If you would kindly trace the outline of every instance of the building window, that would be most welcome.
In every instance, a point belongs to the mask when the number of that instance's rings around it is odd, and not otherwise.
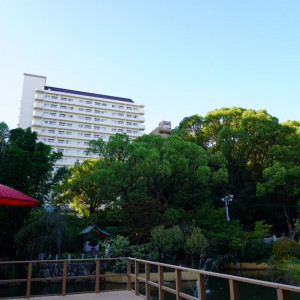
[[[67,101],[67,98],[65,97],[61,97],[62,102],[63,101]]]
[[[108,105],[106,103],[102,103],[102,107],[103,105],[104,107]]]
[[[100,118],[94,118],[94,121],[99,122],[100,122]]]
[[[86,112],[91,112],[91,109],[85,109]]]
[[[59,122],[59,126],[66,126],[66,123],[62,122]]]
[[[127,107],[127,110],[132,110],[132,107]]]
[[[83,108],[79,108],[79,111],[84,111],[84,109]]]
[[[92,104],[92,101],[88,101],[87,99],[86,104]]]
[[[83,133],[79,132],[81,133],[77,133],[77,136],[83,136]]]
[[[45,95],[45,99],[50,99],[51,98],[50,95]]]
[[[91,129],[91,126],[89,125],[85,125],[84,128]]]
[[[78,128],[83,128],[84,126],[82,124],[78,124]]]
[[[50,112],[50,116],[56,116],[56,113]]]
[[[91,119],[91,117],[85,117],[85,121],[86,120],[90,121]]]
[[[49,105],[53,108],[57,108],[57,105],[55,104],[51,104]]]
[[[59,117],[66,117],[66,114],[59,114]]]
[[[98,114],[100,114],[100,111],[98,110],[93,111]]]
[[[48,130],[48,133],[53,134],[55,134],[55,130]]]
[[[96,130],[100,130],[100,127],[98,126],[94,126],[95,131]]]
[[[72,132],[66,132],[66,135],[70,135],[68,136],[72,135]]]
[[[122,113],[118,113],[118,116],[124,116],[124,114]]]
[[[132,133],[132,130],[126,130],[126,133]]]
[[[61,109],[67,109],[67,106],[60,106]]]
[[[63,144],[65,143],[65,140],[58,140],[58,143]]]
[[[85,137],[90,137],[92,135],[90,134],[85,133],[84,136]]]
[[[112,128],[112,131],[115,132],[118,130],[116,128]]]
[[[68,128],[69,127],[72,127],[72,123],[67,123]]]
[[[49,124],[52,125],[56,125],[56,122],[54,121],[49,121]]]
[[[69,103],[70,102],[74,102],[74,99],[72,98],[68,98]]]
[[[66,132],[63,131],[58,131],[58,134],[62,135]]]
[[[123,129],[118,129],[118,132],[123,132]]]
[[[131,126],[133,124],[130,122],[126,122],[126,126],[127,125]]]
[[[97,106],[101,106],[101,103],[97,102],[95,102],[96,107]]]
[[[48,139],[48,143],[54,143],[54,139]]]
[[[118,109],[123,109],[125,107],[123,106],[118,106]]]

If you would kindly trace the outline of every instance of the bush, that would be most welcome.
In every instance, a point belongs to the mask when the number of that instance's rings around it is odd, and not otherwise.
[[[244,249],[242,257],[242,260],[246,262],[254,262],[259,263],[267,260],[271,256],[273,243],[266,243],[263,238],[259,238],[248,241]]]
[[[272,252],[273,255],[275,260],[280,261],[285,258],[289,257],[295,257],[295,258],[299,257],[300,247],[300,245],[294,240],[286,237],[278,241],[274,242]]]

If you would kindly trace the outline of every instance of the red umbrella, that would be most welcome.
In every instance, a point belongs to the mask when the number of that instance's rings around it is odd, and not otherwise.
[[[31,197],[28,196],[16,190],[4,185],[0,184],[0,205],[38,205],[41,203],[40,202]]]

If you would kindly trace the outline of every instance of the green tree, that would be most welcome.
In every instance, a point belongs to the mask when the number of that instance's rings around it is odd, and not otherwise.
[[[35,257],[40,253],[57,254],[61,256],[62,249],[70,251],[75,248],[74,242],[79,232],[78,228],[74,227],[75,223],[71,222],[72,217],[65,214],[54,211],[50,212],[43,209],[38,210],[33,210],[30,215],[30,219],[27,219],[24,225],[15,236],[15,240],[18,256],[26,259],[30,258],[31,259]]]
[[[60,178],[60,176],[54,174],[53,170],[56,160],[60,158],[61,154],[51,151],[51,147],[42,143],[37,141],[37,134],[29,128],[25,130],[20,128],[13,129],[8,132],[8,128],[6,124],[2,122],[0,128],[1,143],[0,154],[0,182],[8,186],[16,189],[37,199],[43,203],[48,197],[51,190]],[[2,206],[0,213],[0,243],[2,246],[0,250],[0,256],[5,257],[13,257],[15,252],[14,243],[14,236],[22,226],[25,219],[29,217],[29,212],[35,208],[27,207],[20,207]]]
[[[193,227],[190,233],[186,238],[186,242],[185,247],[187,253],[191,255],[192,259],[192,267],[194,267],[194,259],[197,255],[200,261],[201,255],[205,256],[205,250],[208,246],[208,242],[206,238],[203,234],[200,228],[196,227]]]

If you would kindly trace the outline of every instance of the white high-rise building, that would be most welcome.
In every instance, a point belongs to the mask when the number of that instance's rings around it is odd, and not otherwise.
[[[54,151],[59,151],[63,153],[63,158],[57,162],[57,167],[62,166],[72,166],[77,160],[81,161],[86,158],[85,150],[90,140],[102,138],[104,141],[108,141],[109,137],[117,133],[126,133],[132,140],[139,136],[145,128],[144,105],[134,103],[131,99],[104,95],[61,88],[46,86],[46,77],[29,74],[25,73],[23,86],[22,97],[20,102],[19,121],[18,126],[22,128],[32,127],[33,131],[37,132],[39,140],[51,146]]]

